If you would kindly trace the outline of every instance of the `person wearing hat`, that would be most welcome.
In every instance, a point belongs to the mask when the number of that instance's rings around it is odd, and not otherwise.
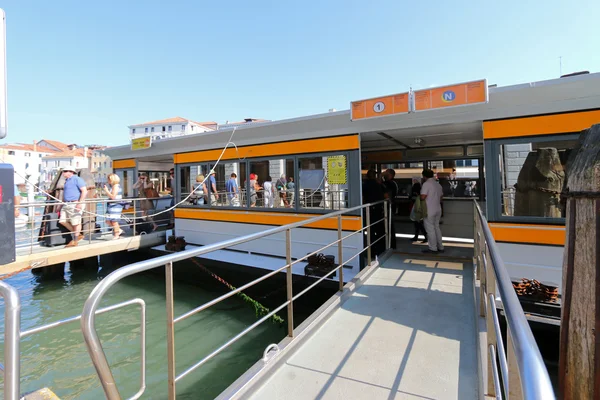
[[[68,243],[66,247],[72,247],[77,246],[78,242],[85,237],[81,234],[82,222],[82,211],[84,207],[83,203],[87,195],[87,189],[85,181],[76,174],[76,170],[71,166],[67,166],[63,168],[62,173],[65,180],[63,190],[63,203],[59,204],[56,212],[60,214],[59,223],[67,228],[73,235],[74,240]]]
[[[215,179],[216,172],[212,168],[209,173],[209,184],[210,200],[210,204],[215,206],[217,205],[218,197],[218,193],[216,185],[216,177]]]

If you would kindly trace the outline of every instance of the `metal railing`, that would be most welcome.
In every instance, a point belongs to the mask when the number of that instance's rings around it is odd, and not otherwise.
[[[103,279],[93,290],[84,305],[81,321],[81,327],[87,348],[107,398],[112,400],[121,398],[96,330],[95,316],[103,296],[113,286],[122,279],[134,274],[165,266],[166,284],[168,392],[169,399],[176,399],[176,383],[213,358],[287,306],[287,320],[288,336],[294,338],[294,325],[293,302],[330,276],[339,270],[339,290],[344,291],[344,267],[366,251],[366,261],[369,266],[372,262],[372,246],[382,239],[386,239],[384,248],[389,249],[390,244],[389,231],[389,204],[386,200],[334,212],[309,219],[209,245],[135,263],[116,270]],[[212,252],[280,233],[285,233],[286,251],[286,265],[177,317],[174,316],[173,277],[173,263]],[[286,275],[287,301],[270,312],[199,361],[179,374],[176,373],[175,346],[175,324],[194,315],[283,271]],[[292,230],[330,218],[337,218],[337,240],[303,257],[292,261]],[[337,266],[298,294],[293,295],[292,278],[292,266],[326,249],[337,244]],[[365,209],[366,223],[364,227],[344,236],[342,232],[342,214]],[[348,260],[343,260],[343,240],[358,234],[363,235],[366,230],[366,245]],[[371,207],[382,217],[371,223]],[[375,240],[371,240],[374,229],[383,234]]]
[[[299,188],[297,197],[295,190],[275,190],[270,192],[271,196],[265,196],[265,190],[263,189],[256,191],[257,196],[255,202],[251,207],[256,208],[294,209],[297,201],[300,208],[327,210],[337,211],[347,208],[348,200],[348,190],[313,189],[307,188]],[[247,208],[248,192],[243,188],[235,194],[235,201],[231,201],[233,194],[224,190],[220,190],[215,193],[198,192],[190,197],[190,192],[181,192],[180,201],[187,199],[186,205],[193,204],[193,205],[206,207],[210,204],[211,207],[234,207]]]
[[[99,239],[110,235],[112,228],[107,222],[107,205],[118,203],[129,204],[128,208],[123,208],[119,222],[120,229],[127,228],[129,234],[134,236],[141,233],[142,224],[149,223],[161,227],[166,227],[173,223],[169,213],[160,214],[154,217],[145,217],[170,206],[170,198],[127,198],[114,200],[98,197],[100,198],[87,199],[79,203],[84,205],[81,217],[83,226],[80,233],[86,238],[82,242],[92,243],[93,239]],[[18,255],[32,254],[39,245],[38,243],[46,238],[51,242],[53,237],[64,236],[66,232],[49,233],[40,231],[42,224],[58,225],[60,220],[59,215],[55,218],[49,218],[44,213],[47,206],[57,206],[59,202],[53,201],[39,202],[24,202],[15,206],[23,217],[17,220],[17,224],[15,229],[16,239],[15,247]],[[156,207],[159,202],[163,202],[165,207]]]
[[[480,280],[479,315],[486,319],[487,343],[487,391],[486,395],[501,399],[506,398],[532,400],[551,400],[556,398],[547,370],[536,342],[524,313],[488,224],[478,204],[474,201],[474,255],[478,279]],[[506,351],[498,315],[497,303],[498,299],[504,312],[507,326],[506,333],[507,340]]]
[[[0,368],[4,377],[4,400],[20,400],[20,340],[27,336],[42,332],[68,324],[79,321],[83,315],[74,316],[22,331],[20,327],[20,301],[17,289],[0,280],[0,295],[5,300],[4,364]],[[94,314],[98,315],[136,304],[140,306],[141,346],[140,389],[129,400],[138,400],[145,391],[146,383],[146,304],[142,299],[136,298],[96,310]]]

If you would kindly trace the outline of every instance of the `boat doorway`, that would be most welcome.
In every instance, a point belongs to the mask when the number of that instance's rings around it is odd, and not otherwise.
[[[419,254],[428,247],[422,222],[411,220],[411,213],[417,196],[419,196],[423,170],[430,168],[443,191],[442,216],[440,223],[445,250],[442,256],[452,258],[472,258],[473,244],[473,200],[480,202],[484,210],[485,186],[481,122],[463,126],[461,131],[454,134],[457,126],[445,125],[423,128],[422,134],[419,129],[400,129],[383,132],[371,132],[361,134],[361,169],[363,181],[369,169],[376,171],[377,180],[384,180],[385,170],[392,170],[394,174],[393,179],[399,191],[393,200],[393,221],[396,239],[396,250],[403,253]]]

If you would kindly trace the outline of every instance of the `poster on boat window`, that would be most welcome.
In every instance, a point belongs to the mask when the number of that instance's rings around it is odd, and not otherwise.
[[[346,156],[341,156],[335,156],[327,157],[327,180],[329,184],[347,184],[347,177]]]

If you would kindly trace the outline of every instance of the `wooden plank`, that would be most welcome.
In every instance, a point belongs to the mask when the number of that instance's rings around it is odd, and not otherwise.
[[[79,246],[67,248],[63,246],[59,247],[49,248],[45,251],[42,251],[27,255],[18,255],[16,261],[12,263],[0,266],[0,276],[14,272],[32,265],[36,268],[40,268],[95,256],[129,250],[133,250],[156,246],[165,243],[166,232],[155,232],[153,233],[131,237],[125,237],[118,240],[106,240],[94,239],[91,243],[83,241]]]

